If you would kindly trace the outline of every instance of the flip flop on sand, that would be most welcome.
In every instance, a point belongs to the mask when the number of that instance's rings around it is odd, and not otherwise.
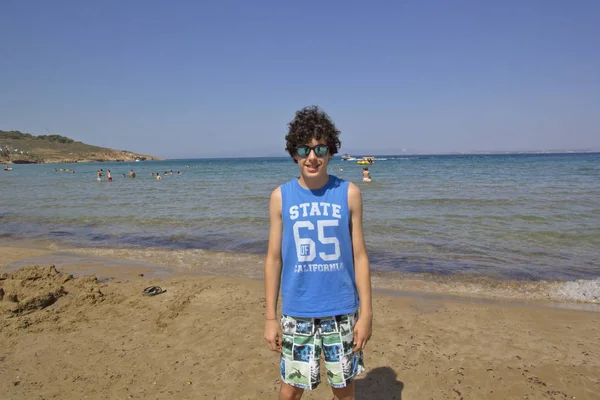
[[[162,289],[158,286],[152,286],[145,288],[143,291],[143,295],[152,296],[154,296],[165,292],[167,291]]]

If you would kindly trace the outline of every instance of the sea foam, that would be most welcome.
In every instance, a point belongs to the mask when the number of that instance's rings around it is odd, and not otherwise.
[[[555,290],[555,296],[562,299],[596,303],[600,303],[600,278],[596,279],[590,280],[580,280],[564,282],[560,283]]]

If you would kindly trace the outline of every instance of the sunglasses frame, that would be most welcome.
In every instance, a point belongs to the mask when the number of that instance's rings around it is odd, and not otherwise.
[[[308,158],[312,150],[316,156],[320,158],[326,157],[329,153],[329,149],[327,145],[323,144],[319,144],[313,147],[305,145],[299,146],[296,149],[296,154],[301,158]],[[322,155],[318,155],[317,148],[322,148],[324,147],[326,152]],[[305,156],[300,155],[300,149],[308,149],[308,150]]]

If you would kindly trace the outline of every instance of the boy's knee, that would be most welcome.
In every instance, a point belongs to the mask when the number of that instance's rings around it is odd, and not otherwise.
[[[280,390],[280,395],[279,399],[282,400],[300,400],[304,391],[303,389],[297,388],[286,383],[282,382]]]

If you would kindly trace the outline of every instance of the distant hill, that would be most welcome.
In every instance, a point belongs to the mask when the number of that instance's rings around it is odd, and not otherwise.
[[[59,135],[43,135],[35,136],[31,134],[17,131],[0,131],[0,164],[12,163],[16,164],[35,163],[61,163],[84,162],[129,161],[135,161],[137,157],[141,160],[160,160],[160,158],[131,152],[126,150],[118,150],[90,145]]]

